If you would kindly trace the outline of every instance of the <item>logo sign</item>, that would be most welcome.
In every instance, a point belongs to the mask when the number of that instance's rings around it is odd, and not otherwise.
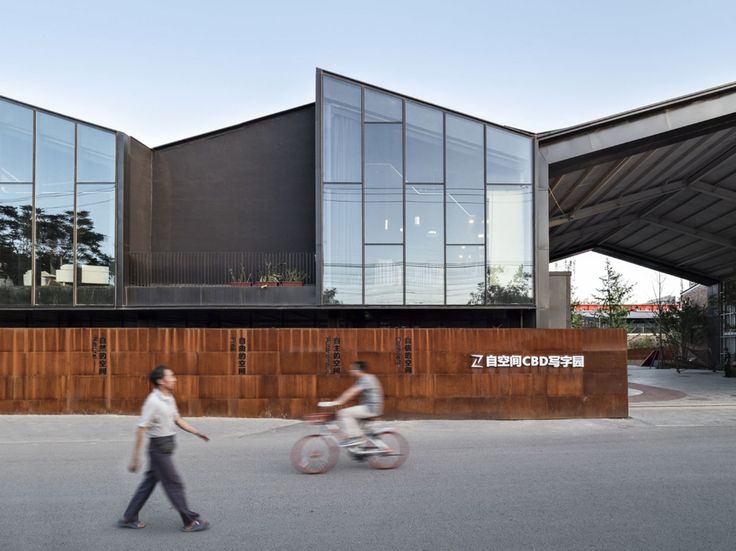
[[[495,355],[471,354],[471,368],[503,368],[526,367],[549,367],[558,368],[563,367],[584,368],[584,356],[580,355]]]

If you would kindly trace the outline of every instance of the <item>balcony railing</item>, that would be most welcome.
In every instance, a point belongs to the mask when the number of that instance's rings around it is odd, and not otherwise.
[[[134,252],[128,255],[126,285],[141,287],[176,286],[213,286],[230,285],[249,281],[255,284],[264,276],[269,275],[290,279],[289,275],[299,274],[306,285],[315,285],[315,266],[314,253],[307,252]]]

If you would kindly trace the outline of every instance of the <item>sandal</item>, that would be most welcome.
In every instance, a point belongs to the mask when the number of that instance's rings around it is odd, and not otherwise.
[[[207,530],[210,526],[208,521],[197,520],[194,520],[190,525],[182,527],[181,531],[186,532],[195,532]]]
[[[122,528],[137,529],[141,529],[146,526],[144,522],[140,521],[127,521],[122,519],[118,521],[118,527]]]

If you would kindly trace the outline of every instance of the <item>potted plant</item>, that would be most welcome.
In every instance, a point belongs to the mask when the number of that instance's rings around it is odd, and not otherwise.
[[[245,268],[241,263],[239,272],[236,277],[236,275],[231,267],[229,270],[230,278],[230,285],[234,287],[250,287],[252,284],[251,280],[252,278],[252,274],[248,274],[246,277]]]
[[[278,285],[281,280],[281,275],[273,267],[272,262],[266,262],[266,271],[260,277],[258,282],[258,286],[262,288],[279,286]]]
[[[303,286],[306,278],[306,274],[295,269],[289,268],[284,272],[283,277],[281,283],[282,286],[287,287]]]

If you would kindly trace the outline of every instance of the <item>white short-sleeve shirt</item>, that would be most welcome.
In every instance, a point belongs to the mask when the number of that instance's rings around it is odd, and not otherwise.
[[[146,428],[148,436],[153,438],[165,436],[169,436],[175,434],[175,421],[178,415],[178,410],[173,395],[167,395],[163,393],[158,389],[154,389],[148,396],[145,401],[142,409],[142,413],[138,425],[139,428]]]

